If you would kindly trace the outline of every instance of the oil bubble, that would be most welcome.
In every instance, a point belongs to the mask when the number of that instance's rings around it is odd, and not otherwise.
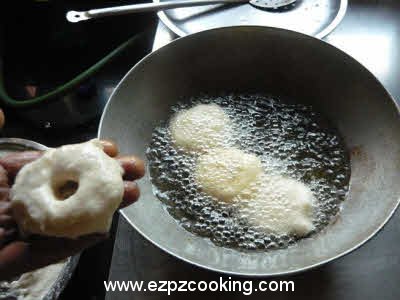
[[[203,95],[179,103],[171,108],[171,116],[175,113],[198,104],[214,103],[220,106],[232,121],[233,130],[229,140],[229,144],[259,156],[266,172],[296,179],[306,184],[312,191],[316,199],[313,224],[315,228],[310,235],[315,235],[335,219],[348,191],[350,172],[349,158],[341,135],[324,116],[310,106],[299,104],[291,99],[255,94],[240,94],[236,95],[213,96]],[[248,222],[246,218],[235,213],[236,206],[219,202],[201,191],[193,177],[197,154],[177,149],[172,141],[167,119],[163,124],[155,129],[149,147],[146,152],[149,163],[150,175],[156,195],[179,224],[192,233],[208,238],[217,245],[245,251],[265,251],[284,248],[295,243],[299,238],[294,235],[279,235],[267,233]]]

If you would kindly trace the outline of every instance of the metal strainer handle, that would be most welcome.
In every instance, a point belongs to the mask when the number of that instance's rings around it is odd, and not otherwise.
[[[74,23],[80,21],[109,16],[121,15],[125,14],[143,12],[163,10],[182,7],[188,7],[195,6],[216,4],[223,3],[239,3],[248,2],[248,0],[186,0],[184,1],[168,1],[157,3],[149,3],[129,5],[88,10],[89,11],[69,11],[66,15],[67,20]]]
[[[149,3],[129,5],[88,10],[89,11],[69,11],[66,15],[67,20],[74,23],[85,20],[96,18],[142,12],[166,10],[168,9],[215,4],[228,3],[232,4],[239,3],[249,3],[254,6],[263,9],[274,9],[290,5],[298,0],[182,0],[178,0],[176,1],[166,1],[155,3]]]

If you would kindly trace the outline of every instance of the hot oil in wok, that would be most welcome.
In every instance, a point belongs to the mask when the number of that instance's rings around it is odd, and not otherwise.
[[[318,113],[308,106],[292,103],[275,98],[258,95],[231,95],[220,97],[200,97],[191,99],[190,103],[181,103],[172,108],[173,113],[200,103],[215,103],[221,106],[233,121],[235,127],[233,139],[230,143],[250,153],[260,156],[267,172],[286,176],[302,181],[310,187],[317,200],[314,219],[315,230],[310,234],[315,234],[329,224],[339,212],[341,203],[344,199],[348,188],[350,173],[349,159],[344,144],[337,131]],[[215,201],[209,196],[200,191],[193,177],[196,155],[188,154],[175,148],[171,139],[167,122],[154,131],[153,137],[147,153],[151,177],[156,195],[165,205],[171,215],[188,231],[208,238],[217,245],[245,250],[284,248],[298,239],[296,236],[269,234],[249,225],[245,218],[239,217],[232,205]]]

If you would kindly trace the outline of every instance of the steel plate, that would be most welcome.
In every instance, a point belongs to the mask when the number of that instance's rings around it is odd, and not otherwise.
[[[221,27],[244,25],[252,25],[274,27],[287,29],[314,36],[318,38],[322,38],[330,33],[340,23],[344,16],[347,9],[348,0],[299,0],[283,9],[271,10],[264,10],[256,8],[249,4],[229,5],[225,4],[173,9],[159,12],[158,16],[169,29],[179,36],[183,36],[205,30]],[[152,0],[155,2],[161,2],[166,0]]]

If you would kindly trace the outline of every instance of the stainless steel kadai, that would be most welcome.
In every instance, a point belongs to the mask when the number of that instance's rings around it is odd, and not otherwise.
[[[330,119],[339,130],[350,152],[351,166],[350,188],[337,221],[313,237],[304,239],[287,249],[265,252],[243,252],[216,246],[207,239],[191,234],[177,224],[154,195],[148,174],[140,183],[142,200],[123,210],[122,214],[134,228],[150,241],[165,251],[183,260],[204,268],[227,273],[254,276],[267,276],[300,272],[323,264],[338,258],[358,248],[378,232],[390,218],[399,204],[400,196],[399,174],[400,164],[400,121],[399,110],[394,101],[377,79],[364,67],[353,58],[336,48],[322,41],[309,36],[281,29],[252,26],[239,26],[209,30],[178,39],[150,54],[130,70],[120,83],[110,99],[104,111],[99,128],[99,137],[112,139],[119,144],[122,153],[137,153],[143,158],[155,127],[169,116],[171,106],[180,100],[203,93],[224,92],[244,92],[248,91],[288,96],[298,102],[311,104]]]

